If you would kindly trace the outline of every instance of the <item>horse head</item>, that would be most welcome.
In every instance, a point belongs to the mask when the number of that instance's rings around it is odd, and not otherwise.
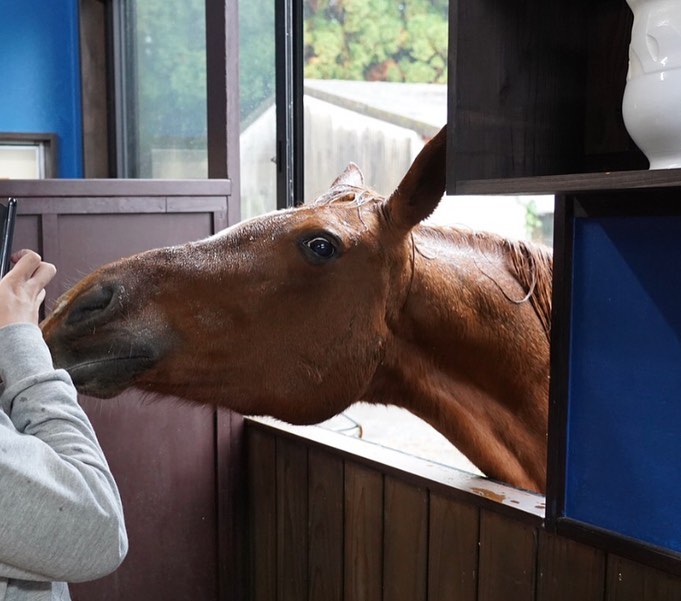
[[[132,386],[151,393],[170,394],[201,403],[224,404],[245,414],[267,414],[296,423],[312,423],[328,418],[362,397],[383,359],[391,321],[404,303],[413,269],[410,235],[412,228],[431,213],[444,193],[446,127],[423,148],[396,190],[386,199],[365,188],[359,168],[351,164],[324,195],[312,204],[270,213],[238,224],[202,241],[140,253],[99,268],[63,295],[41,326],[57,367],[68,369],[78,390],[94,397],[109,398]]]

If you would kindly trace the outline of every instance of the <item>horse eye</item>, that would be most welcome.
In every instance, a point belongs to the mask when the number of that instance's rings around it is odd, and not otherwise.
[[[331,258],[336,253],[336,249],[332,242],[323,237],[316,237],[304,242],[305,245],[314,253],[321,258],[326,259]]]

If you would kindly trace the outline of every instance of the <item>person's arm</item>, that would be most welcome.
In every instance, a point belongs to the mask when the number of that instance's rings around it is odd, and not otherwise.
[[[118,568],[127,551],[127,541],[121,504],[117,488],[87,417],[77,403],[75,390],[67,373],[53,368],[49,351],[36,324],[20,320],[3,325],[3,314],[0,308],[0,378],[3,382],[0,398],[0,577],[12,579],[82,581],[100,577]],[[6,280],[14,274],[13,286],[25,287],[38,271],[35,254],[31,262],[19,261],[13,270],[0,281],[0,306],[8,296],[24,294],[15,290],[8,293]],[[37,280],[34,302],[42,302],[40,291],[46,282]],[[31,311],[31,320],[37,321],[37,311]],[[54,267],[51,273],[43,274],[49,281],[54,273]],[[13,301],[9,299],[4,306],[11,306]],[[16,316],[21,310],[9,313]]]

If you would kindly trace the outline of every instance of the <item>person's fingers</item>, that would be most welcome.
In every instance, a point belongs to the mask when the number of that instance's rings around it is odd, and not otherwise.
[[[39,267],[41,263],[41,257],[33,251],[27,250],[21,250],[12,257],[19,255],[19,257],[11,271],[6,276],[14,279],[19,279],[28,280]]]
[[[16,285],[22,286],[29,295],[36,301],[40,297],[39,305],[43,300],[45,295],[43,290],[55,276],[56,272],[55,266],[50,263],[43,262],[38,254],[33,251],[24,249],[13,254],[13,260],[16,259],[15,267],[6,275],[7,279],[11,281]]]
[[[29,249],[21,249],[12,253],[10,258],[12,263],[17,263],[20,259],[20,258],[26,254],[33,252],[35,252]]]
[[[38,267],[33,273],[31,278],[31,282],[40,289],[43,289],[52,280],[56,273],[56,268],[52,263],[41,262]]]

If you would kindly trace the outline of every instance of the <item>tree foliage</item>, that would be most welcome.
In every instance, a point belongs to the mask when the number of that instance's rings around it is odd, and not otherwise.
[[[304,38],[305,52],[305,76],[311,78],[369,80],[408,82],[447,83],[447,51],[448,33],[447,18],[448,0],[308,0],[305,4]]]

